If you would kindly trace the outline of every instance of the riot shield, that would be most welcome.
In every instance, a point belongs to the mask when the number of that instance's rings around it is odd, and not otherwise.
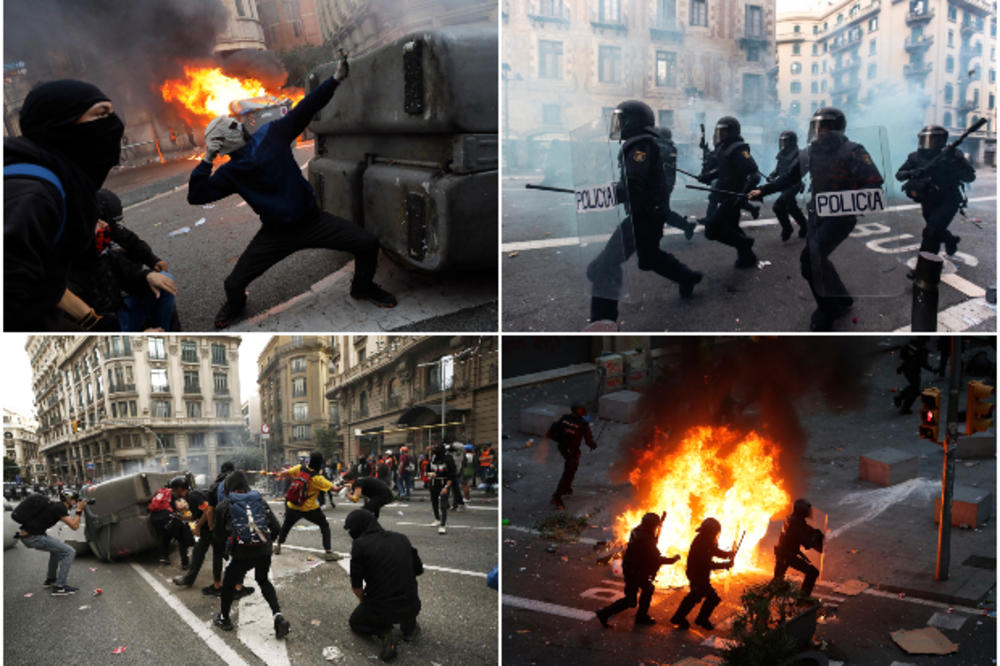
[[[627,203],[618,199],[627,197],[627,188],[615,185],[620,179],[618,160],[618,143],[609,140],[609,128],[606,121],[596,120],[570,132],[570,147],[578,240],[578,260],[586,277],[582,282],[587,288],[591,297],[620,301],[628,301],[624,264],[634,251],[634,237],[626,211]]]

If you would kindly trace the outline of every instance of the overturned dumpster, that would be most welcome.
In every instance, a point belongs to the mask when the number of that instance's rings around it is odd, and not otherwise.
[[[498,120],[497,89],[497,32],[495,26],[469,25],[410,34],[350,61],[350,76],[339,86],[332,101],[314,119],[309,128],[315,135],[315,156],[309,164],[309,176],[321,209],[355,222],[377,235],[384,251],[408,268],[431,272],[495,268],[497,260]],[[337,63],[330,63],[314,69],[307,84],[310,91],[335,72]]]

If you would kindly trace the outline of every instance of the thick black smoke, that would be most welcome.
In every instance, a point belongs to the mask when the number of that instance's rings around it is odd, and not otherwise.
[[[242,78],[253,78],[259,81],[268,89],[276,89],[281,87],[286,83],[287,73],[283,65],[273,53],[266,51],[245,49],[233,53],[226,56],[223,63],[223,69],[226,74]]]
[[[823,396],[825,405],[836,411],[856,409],[865,403],[863,380],[866,367],[875,359],[859,352],[856,343],[846,338],[795,337],[726,340],[706,337],[679,337],[671,340],[668,364],[643,398],[642,413],[655,415],[653,424],[634,431],[616,470],[626,478],[643,451],[654,443],[653,426],[667,433],[665,455],[689,428],[700,425],[727,426],[742,432],[753,430],[780,445],[779,469],[793,496],[804,490],[806,480],[801,461],[808,439],[797,414],[806,397]]]
[[[100,87],[118,107],[156,110],[162,102],[159,89],[165,79],[184,77],[181,63],[196,60],[216,62],[212,50],[219,36],[226,28],[229,13],[219,0],[26,0],[8,0],[4,4],[4,62],[25,61],[30,83],[68,76],[83,79]]]

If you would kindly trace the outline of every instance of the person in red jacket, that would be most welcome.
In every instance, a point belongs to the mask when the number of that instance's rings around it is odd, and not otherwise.
[[[188,494],[188,479],[184,476],[176,476],[170,480],[169,485],[158,490],[150,501],[148,507],[151,525],[161,538],[160,557],[159,561],[163,564],[170,564],[169,554],[171,541],[176,539],[179,546],[181,561],[181,568],[185,569],[189,566],[188,549],[194,545],[192,533],[183,520],[176,515],[179,513],[178,500],[185,500]]]

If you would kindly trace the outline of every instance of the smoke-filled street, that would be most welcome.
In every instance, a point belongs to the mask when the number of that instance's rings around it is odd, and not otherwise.
[[[758,221],[743,211],[741,226],[755,242],[758,268],[734,269],[732,248],[707,240],[701,226],[689,242],[679,230],[667,227],[659,246],[705,276],[688,301],[680,298],[677,285],[652,272],[639,272],[635,257],[625,264],[625,290],[630,296],[621,303],[619,317],[621,331],[807,331],[815,303],[807,283],[800,274],[800,254],[806,241],[795,236],[782,243],[778,223],[771,210],[773,196],[765,200]],[[585,277],[586,266],[602,247],[613,229],[580,237],[574,195],[525,189],[525,184],[541,182],[542,172],[503,177],[503,328],[507,331],[582,330],[589,320],[590,284]],[[853,308],[834,325],[837,332],[900,330],[911,325],[912,288],[905,275],[915,261],[924,226],[918,204],[899,196],[890,198],[885,212],[860,218],[857,227],[831,258],[855,300]],[[956,216],[949,229],[962,239],[955,257],[942,254],[945,266],[939,291],[938,330],[993,331],[996,321],[995,305],[985,303],[984,291],[996,284],[996,174],[994,168],[980,167],[969,191],[967,218]],[[707,200],[693,197],[682,185],[697,182],[679,175],[672,208],[684,216],[703,217]],[[803,193],[798,198],[803,209],[807,198]]]
[[[504,342],[505,371],[503,401],[503,633],[505,661],[544,663],[558,655],[575,663],[635,662],[714,663],[733,645],[744,592],[772,578],[776,548],[797,498],[811,502],[808,524],[826,535],[821,550],[801,549],[820,574],[812,594],[819,606],[802,605],[792,631],[821,663],[873,664],[906,663],[965,664],[991,663],[996,641],[995,429],[959,439],[952,517],[981,500],[972,523],[951,528],[948,580],[934,580],[938,533],[933,503],[941,491],[942,448],[918,436],[920,397],[908,415],[892,404],[907,383],[897,371],[910,338],[717,340],[626,338],[620,348],[631,355],[626,375],[637,377],[639,400],[600,385],[602,373],[545,359],[566,358],[573,345],[547,338],[508,338]],[[689,544],[707,514],[722,524],[718,547],[726,552],[746,534],[733,570],[715,570],[710,582],[722,600],[711,616],[713,631],[696,625],[693,611],[689,630],[675,628],[671,621],[688,589]],[[627,595],[622,558],[644,512],[667,513],[656,533],[659,553],[681,559],[661,566],[648,612],[656,624],[641,627],[634,605],[607,619],[611,628],[603,628],[594,612]],[[571,494],[562,494],[563,512],[549,503],[564,465],[555,440],[540,435],[575,402],[585,410],[597,449],[583,447]],[[995,384],[995,344],[991,338],[965,338],[959,412],[966,411],[966,381],[975,379]],[[925,630],[941,633],[958,651],[931,658],[905,651],[890,635],[897,631]],[[770,504],[773,483],[785,494],[783,505],[758,525],[747,518]],[[943,424],[948,381],[925,370],[918,386],[940,388]],[[740,457],[749,432],[759,435],[760,456]],[[940,358],[933,338],[927,341],[927,365],[936,368]],[[898,455],[873,478],[872,459],[887,460],[886,448]],[[789,568],[784,579],[801,586],[804,575]],[[649,365],[642,369],[636,363],[651,345]],[[702,443],[693,459],[685,453],[694,439]],[[738,434],[728,441],[720,427]]]
[[[224,632],[212,626],[212,617],[219,612],[219,599],[202,595],[201,588],[211,583],[210,555],[193,587],[177,588],[170,579],[179,573],[176,550],[170,566],[157,564],[154,551],[109,564],[87,554],[76,557],[68,581],[81,589],[73,596],[52,598],[42,586],[46,555],[19,545],[4,553],[4,661],[10,663],[59,662],[67,663],[178,664],[367,664],[377,659],[378,644],[351,633],[346,620],[357,604],[348,577],[351,540],[342,528],[345,516],[356,506],[338,499],[336,508],[324,510],[332,528],[333,550],[346,557],[338,562],[324,562],[319,529],[305,521],[293,528],[280,554],[272,557],[271,574],[283,613],[292,625],[287,640],[274,639],[270,612],[259,591],[233,604],[234,632]],[[425,572],[418,580],[422,610],[417,619],[423,633],[414,643],[399,642],[397,663],[482,664],[497,663],[497,593],[486,586],[486,574],[496,563],[497,499],[473,490],[473,500],[464,512],[450,515],[447,535],[438,535],[425,490],[415,490],[412,502],[397,502],[382,508],[382,527],[406,534],[424,562]],[[84,527],[74,533],[61,524],[49,533],[59,539],[81,539]],[[49,640],[44,627],[58,627],[58,640]],[[271,506],[281,520],[282,502],[271,501]],[[256,587],[251,573],[245,582]]]

